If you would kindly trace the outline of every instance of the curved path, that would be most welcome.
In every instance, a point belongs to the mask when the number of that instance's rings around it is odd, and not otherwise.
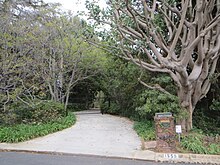
[[[87,111],[83,112],[76,113],[77,119],[76,124],[70,128],[66,129],[62,131],[21,143],[13,144],[0,143],[0,149],[20,150],[37,151],[58,152],[76,154],[85,154],[106,156],[127,157],[133,157],[135,153],[141,148],[141,142],[139,138],[133,129],[133,123],[127,119],[109,115],[101,115],[99,111]]]

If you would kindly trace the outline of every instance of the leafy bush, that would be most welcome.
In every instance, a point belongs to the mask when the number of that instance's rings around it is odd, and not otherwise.
[[[142,93],[139,97],[139,105],[142,105],[138,107],[134,110],[139,114],[141,120],[149,119],[150,118],[152,119],[155,113],[160,112],[171,112],[173,113],[175,117],[184,116],[184,115],[179,113],[181,113],[181,108],[179,105],[178,99],[176,96],[172,95],[170,95],[153,90],[146,90],[146,91]]]
[[[104,113],[112,114],[113,115],[120,114],[120,109],[119,105],[113,102],[112,101],[109,107],[109,105],[106,101],[105,103],[102,103],[101,106],[101,112]]]
[[[27,105],[20,102],[18,102],[11,104],[9,112],[10,111],[11,113],[9,114],[13,114],[16,119],[12,120],[15,122],[13,123],[5,121],[5,123],[11,125],[11,124],[26,123],[42,123],[55,120],[64,116],[65,115],[64,108],[63,104],[56,102],[47,100],[41,101],[43,100],[35,100],[31,105]]]
[[[67,107],[69,112],[73,112],[85,110],[87,109],[85,103],[69,103]]]
[[[204,135],[200,133],[191,133],[188,135],[183,136],[180,144],[183,149],[189,151],[190,151],[197,154],[220,154],[220,144],[217,142],[209,142],[206,140],[204,139],[208,138]]]
[[[186,136],[182,138],[181,142],[181,146],[185,149],[189,151],[192,151],[193,153],[202,154],[207,154],[207,150],[206,149],[203,145],[202,138],[202,136],[198,134],[196,135],[191,134],[191,135]]]
[[[134,127],[134,129],[141,138],[145,140],[154,140],[156,139],[155,130],[153,123],[154,122],[148,121],[144,121],[140,122],[135,122]]]
[[[204,130],[202,131],[206,134],[212,135],[219,134],[220,130],[220,111],[217,111],[212,109],[201,107],[197,107],[194,112],[193,115],[193,125],[198,128]]]
[[[220,111],[220,100],[213,99],[212,102],[211,107],[210,105],[210,109],[216,111]]]
[[[46,123],[31,125],[25,124],[21,124],[13,126],[4,127],[0,127],[0,142],[14,143],[29,140],[37,137],[44,136],[51,133],[62,130],[71,126],[75,123],[76,120],[75,115],[71,114],[66,117],[61,118],[54,121],[51,121]]]

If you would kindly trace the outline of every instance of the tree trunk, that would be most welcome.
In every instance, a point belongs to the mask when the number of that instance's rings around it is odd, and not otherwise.
[[[68,106],[69,98],[71,87],[73,87],[73,84],[77,82],[78,80],[78,79],[74,81],[75,75],[77,69],[77,65],[75,65],[72,71],[70,79],[67,87],[66,92],[65,102],[64,109],[66,113],[66,117],[68,115],[68,111],[67,106]]]
[[[193,114],[193,110],[191,106],[190,106],[188,110],[187,109],[188,113],[188,117],[186,123],[186,130],[187,132],[191,130],[193,127],[192,118],[193,120],[192,116]]]
[[[185,117],[184,115],[184,117],[177,120],[177,124],[181,125],[182,127],[183,132],[189,132],[193,127],[192,121],[193,109],[192,110],[189,106],[188,109],[184,108],[183,107],[184,111],[186,111],[187,116]]]
[[[68,87],[66,95],[66,98],[64,106],[65,115],[68,116],[68,109],[67,108],[69,100],[70,91],[70,87]]]
[[[192,98],[191,94],[192,92],[192,88],[190,91],[190,87],[183,87],[179,90],[178,95],[180,102],[180,104],[182,108],[185,113],[182,113],[187,115],[181,116],[181,118],[178,122],[178,124],[181,124],[183,131],[183,132],[187,132],[191,130],[193,127],[192,121],[192,117],[194,109],[194,106],[192,104]]]
[[[63,67],[64,63],[63,55],[61,52],[60,66],[59,81],[60,79],[60,99],[61,103],[64,103],[64,98],[62,94],[63,88],[63,69],[64,65]]]

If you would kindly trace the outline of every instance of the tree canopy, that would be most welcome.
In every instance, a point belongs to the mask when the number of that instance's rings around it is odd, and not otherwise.
[[[1,1],[0,6],[2,10],[0,10],[1,21],[0,22],[0,38],[1,36],[0,45],[0,109],[1,113],[9,114],[10,106],[19,102],[27,106],[33,108],[36,104],[40,104],[42,100],[51,100],[65,104],[65,109],[67,109],[67,105],[69,100],[69,96],[73,87],[81,81],[93,76],[102,71],[102,68],[105,64],[105,58],[103,51],[85,42],[85,32],[87,28],[91,28],[79,18],[68,13],[61,11],[59,5],[55,4],[47,4],[40,1]],[[94,35],[93,39],[97,40]]]
[[[177,88],[176,96],[178,96],[180,104],[183,110],[187,112],[188,116],[185,121],[181,121],[183,128],[189,131],[192,127],[192,115],[198,101],[205,97],[210,88],[211,83],[210,79],[215,73],[220,54],[220,0],[196,0],[198,1],[186,0],[165,1],[157,0],[150,1],[140,0],[125,0],[121,1],[115,0],[108,0],[108,9],[104,10],[100,9],[99,6],[88,2],[87,6],[90,10],[90,14],[97,24],[108,24],[111,28],[111,34],[105,34],[105,38],[109,39],[110,45],[112,49],[117,50],[119,56],[123,58],[131,61],[140,67],[152,72],[166,73],[172,78]],[[158,84],[151,86],[145,83],[140,78],[140,82],[149,88],[156,89],[168,93]]]

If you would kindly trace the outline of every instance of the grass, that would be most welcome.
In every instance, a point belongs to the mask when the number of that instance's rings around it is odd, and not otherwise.
[[[32,139],[38,137],[43,136],[62,130],[71,126],[76,122],[76,119],[74,114],[71,114],[66,117],[61,118],[54,121],[51,121],[47,123],[38,124],[34,125],[26,124],[21,124],[13,126],[1,127],[0,128],[0,142],[13,143],[21,142],[24,141]]]

